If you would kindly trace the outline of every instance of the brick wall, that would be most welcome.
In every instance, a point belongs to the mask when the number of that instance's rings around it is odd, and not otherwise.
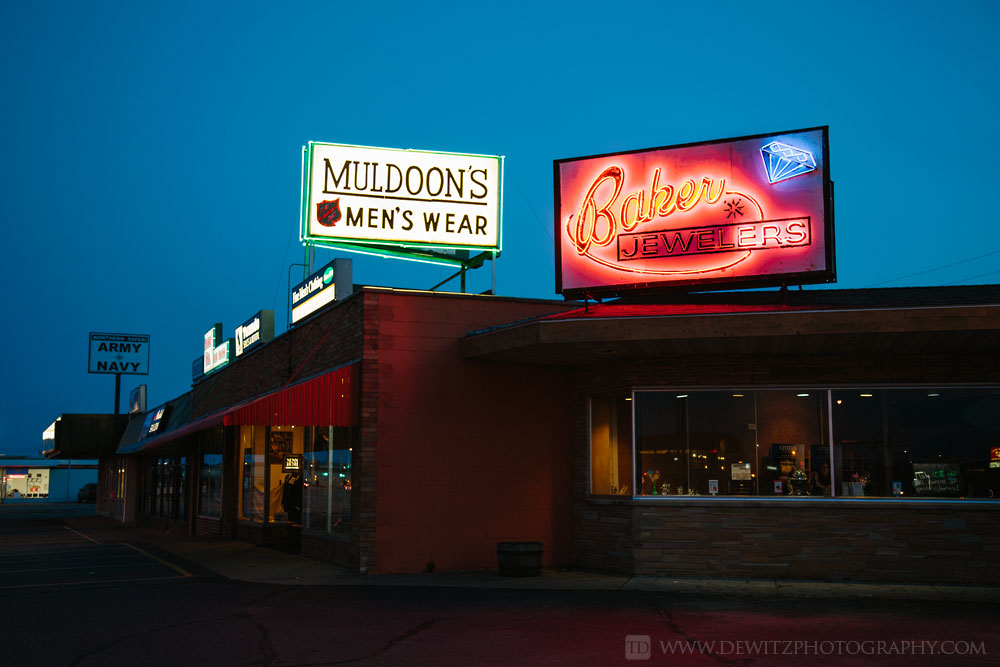
[[[360,424],[355,430],[352,457],[352,514],[349,534],[330,537],[306,533],[301,537],[302,553],[344,564],[359,572],[423,571],[431,561],[438,570],[496,567],[496,542],[511,540],[543,541],[546,564],[562,564],[571,561],[571,489],[568,378],[563,371],[462,360],[458,342],[467,332],[564,309],[563,304],[487,297],[417,293],[367,288],[198,384],[192,394],[195,418],[283,387],[293,376],[297,382],[360,358]],[[231,493],[224,510],[223,532],[255,542],[266,536],[238,521],[237,493]],[[230,475],[238,479],[239,455],[230,460]]]
[[[374,572],[422,571],[433,561],[436,570],[495,568],[497,541],[542,541],[545,564],[563,564],[571,561],[571,489],[568,376],[561,370],[462,360],[458,341],[467,332],[559,310],[558,304],[475,297],[380,292],[366,295],[363,414],[363,441],[368,462],[377,449],[377,469],[373,485],[369,469],[361,484],[376,490],[374,552],[366,551]]]
[[[281,389],[290,381],[297,382],[317,375],[360,358],[362,346],[362,298],[358,295],[331,307],[261,347],[233,361],[226,367],[195,385],[192,390],[193,419],[204,416],[252,398]]]

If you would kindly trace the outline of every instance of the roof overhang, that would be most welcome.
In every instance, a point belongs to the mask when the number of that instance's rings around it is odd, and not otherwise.
[[[1000,305],[864,308],[755,307],[747,306],[644,306],[604,304],[486,331],[470,333],[459,341],[463,358],[506,362],[574,367],[619,359],[735,354],[765,356],[797,354],[857,354],[868,353],[915,354],[984,353],[1000,349]]]
[[[114,453],[117,445],[125,429],[127,419],[127,415],[101,414],[62,414],[43,432],[44,452],[45,458],[93,459]]]

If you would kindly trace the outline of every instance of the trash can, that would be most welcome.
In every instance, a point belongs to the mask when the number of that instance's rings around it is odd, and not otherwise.
[[[501,576],[538,576],[540,572],[543,549],[543,544],[539,542],[498,542],[497,547],[497,555],[499,572]]]

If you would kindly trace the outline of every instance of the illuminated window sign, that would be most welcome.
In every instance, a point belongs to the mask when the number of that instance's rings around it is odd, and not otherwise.
[[[243,324],[236,327],[235,334],[235,355],[238,357],[260,345],[268,342],[274,338],[274,310],[261,310]]]
[[[209,331],[204,334],[203,359],[203,374],[207,374],[228,364],[233,343],[232,339],[222,340],[222,323],[216,323]]]
[[[990,457],[989,468],[1000,468],[1000,446],[995,447],[991,447]]]
[[[336,289],[334,269],[334,263],[330,262],[322,268],[294,287],[291,293],[291,323],[295,323],[336,300]]]
[[[296,472],[301,471],[301,456],[296,454],[291,455],[285,455],[283,459],[282,472]]]
[[[493,156],[379,148],[310,142],[305,150],[303,172],[302,240],[312,244],[348,248],[417,248],[501,250],[502,173],[503,157]]]
[[[150,335],[90,332],[89,337],[88,373],[127,374],[136,374],[147,375],[149,371],[149,351]]]
[[[670,288],[709,289],[835,281],[832,202],[832,184],[829,180],[827,127],[806,130],[554,161],[557,291],[568,298]]]
[[[164,405],[157,408],[147,414],[144,423],[143,437],[147,437],[159,434],[166,428],[166,418],[169,411],[169,406]]]

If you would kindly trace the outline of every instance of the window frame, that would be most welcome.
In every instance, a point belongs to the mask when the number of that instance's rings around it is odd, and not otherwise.
[[[595,398],[617,400],[622,397],[620,393],[595,391],[586,395],[587,461],[587,500],[602,502],[617,500],[631,503],[700,502],[745,505],[764,503],[845,503],[858,504],[877,503],[928,504],[957,503],[963,505],[982,503],[993,504],[997,499],[973,497],[950,498],[886,496],[843,496],[837,487],[838,471],[835,467],[835,421],[833,407],[833,392],[838,391],[870,391],[977,390],[1000,392],[1000,385],[989,383],[924,383],[910,384],[888,383],[850,383],[835,385],[802,384],[798,385],[700,385],[696,386],[672,385],[638,385],[627,388],[625,399],[630,403],[631,462],[631,493],[627,495],[597,494],[593,492],[593,402]],[[807,392],[823,392],[825,396],[825,433],[831,470],[831,496],[777,496],[764,494],[751,496],[717,495],[641,495],[635,482],[640,465],[637,453],[636,395],[644,392],[681,393],[742,392],[786,391]]]

